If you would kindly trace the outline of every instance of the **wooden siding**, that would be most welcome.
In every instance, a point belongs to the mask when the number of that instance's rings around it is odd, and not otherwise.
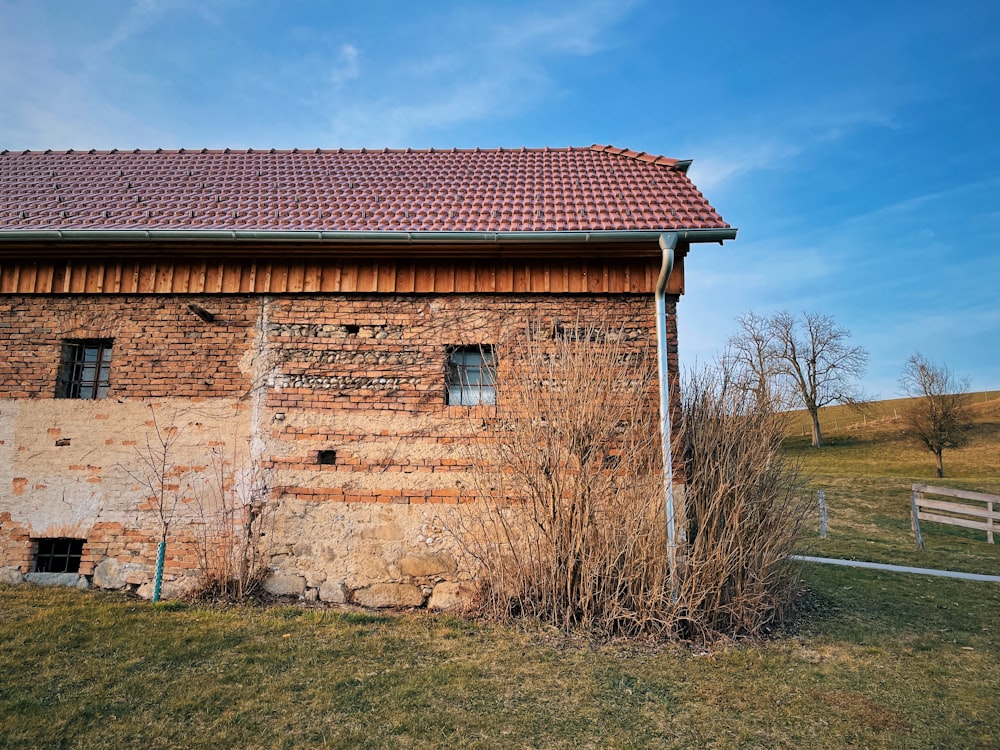
[[[193,261],[189,259],[132,261],[118,259],[26,262],[10,261],[0,263],[0,294],[148,294],[333,293],[629,293],[652,294],[659,270],[659,258],[604,261],[598,259],[497,261],[482,260],[402,261],[379,258],[370,260],[312,261]],[[683,294],[683,255],[676,264],[668,291],[673,294]]]

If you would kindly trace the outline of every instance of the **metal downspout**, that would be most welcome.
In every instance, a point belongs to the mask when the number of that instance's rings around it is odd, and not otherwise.
[[[669,574],[672,601],[676,601],[679,594],[679,581],[677,577],[677,545],[676,522],[674,504],[670,414],[669,372],[665,297],[667,285],[674,263],[674,253],[678,240],[678,234],[672,232],[661,234],[658,241],[662,252],[661,270],[656,284],[655,293],[658,371],[659,375],[659,401],[661,444],[663,460],[665,504],[665,518],[667,535]]]

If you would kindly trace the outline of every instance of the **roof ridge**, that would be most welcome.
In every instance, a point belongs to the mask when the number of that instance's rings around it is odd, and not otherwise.
[[[230,148],[212,149],[207,148],[193,149],[182,147],[175,149],[153,148],[142,149],[138,148],[130,149],[55,149],[36,150],[28,149],[18,150],[0,149],[0,155],[27,155],[31,154],[56,155],[86,154],[93,155],[150,155],[159,154],[182,155],[221,154],[432,154],[475,153],[542,153],[575,152],[592,150],[601,151],[604,147],[589,146],[543,147],[508,147],[500,146],[491,148],[476,147],[466,148],[451,147],[445,148],[429,147],[425,149],[405,148],[366,148],[346,149],[342,147],[302,149],[253,148],[239,149]]]
[[[668,156],[659,156],[655,154],[648,154],[644,151],[634,151],[628,148],[618,148],[614,146],[603,146],[596,142],[589,150],[620,156],[649,164],[655,164],[685,172],[691,164],[691,159],[673,159]]]

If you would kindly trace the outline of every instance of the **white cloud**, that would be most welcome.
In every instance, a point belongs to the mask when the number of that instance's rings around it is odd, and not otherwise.
[[[704,192],[715,191],[746,173],[763,169],[778,169],[785,166],[802,152],[803,148],[800,144],[787,140],[780,140],[772,136],[757,141],[728,138],[716,144],[697,148],[695,152],[711,154],[711,156],[694,161],[690,170],[692,181]]]
[[[522,14],[468,10],[446,17],[435,17],[429,22],[433,29],[426,55],[419,51],[379,69],[374,58],[366,68],[366,86],[353,91],[342,85],[348,78],[332,80],[335,96],[330,98],[330,136],[337,145],[413,145],[426,132],[481,120],[500,113],[519,111],[552,91],[555,85],[546,71],[552,57],[576,57],[594,55],[610,43],[612,27],[628,13],[634,2],[596,2],[563,5],[548,12],[533,11]]]
[[[359,61],[359,53],[357,48],[350,44],[344,44],[339,49],[335,63],[330,75],[330,77],[335,86],[339,86],[348,81],[353,80],[358,78],[360,74]]]
[[[110,35],[98,45],[97,51],[102,54],[107,54],[132,37],[143,32],[154,24],[164,14],[171,9],[171,3],[167,0],[136,0],[120,22],[113,30]]]
[[[815,148],[828,148],[830,144],[847,138],[861,130],[871,128],[897,129],[898,125],[887,104],[884,109],[858,106],[835,98],[782,112],[769,111],[762,124],[752,120],[734,120],[725,130],[688,149],[691,153],[712,155],[707,158],[695,160],[690,171],[693,180],[700,189],[717,193],[734,186],[745,175],[756,170],[780,170],[789,168]]]

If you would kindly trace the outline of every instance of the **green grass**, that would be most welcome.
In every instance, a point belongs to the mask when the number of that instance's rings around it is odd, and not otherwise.
[[[765,644],[733,644],[705,653],[677,647],[650,648],[622,643],[601,646],[564,638],[540,627],[504,627],[427,614],[383,615],[295,607],[214,609],[173,603],[154,605],[110,593],[0,585],[0,748],[297,748],[301,747],[624,748],[994,748],[1000,746],[1000,654],[995,614],[1000,610],[1000,585],[811,565],[802,568],[806,592],[794,620]],[[927,524],[927,552],[917,552],[908,528],[909,483],[932,479],[933,459],[903,442],[889,422],[828,432],[832,445],[815,451],[794,436],[788,446],[811,475],[811,489],[825,488],[830,509],[830,537],[809,540],[808,551],[826,555],[997,573],[1000,556],[979,534]],[[984,409],[972,444],[945,459],[947,485],[1000,491],[1000,419]]]
[[[934,456],[903,434],[899,420],[892,417],[903,401],[885,402],[873,405],[877,418],[838,429],[824,425],[825,446],[816,450],[794,427],[786,444],[788,453],[799,460],[811,491],[825,491],[829,520],[829,532],[827,540],[809,539],[810,554],[1000,575],[1000,545],[986,545],[986,533],[933,523],[921,523],[926,549],[919,552],[910,527],[910,494],[915,482],[1000,495],[1000,398],[993,392],[975,395],[974,411],[976,419],[967,444],[961,449],[944,451],[945,478],[936,478]],[[840,416],[852,413],[841,406]]]

